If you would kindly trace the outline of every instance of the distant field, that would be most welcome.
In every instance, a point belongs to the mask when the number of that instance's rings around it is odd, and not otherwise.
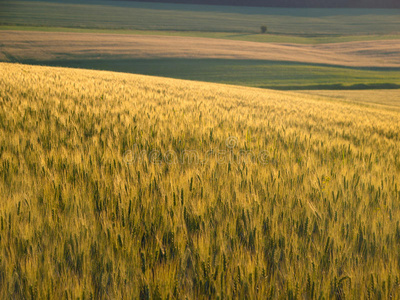
[[[117,73],[0,63],[0,299],[91,299],[109,298],[114,299],[227,299],[260,299],[267,296],[272,299],[332,299],[345,296],[350,299],[398,299],[400,295],[400,185],[400,112],[306,95],[292,93]],[[197,154],[194,160],[183,158],[186,151]]]
[[[283,34],[269,34],[230,32],[189,31],[165,30],[143,30],[121,29],[106,29],[58,27],[11,25],[0,25],[0,30],[27,31],[52,32],[96,33],[118,34],[131,35],[146,35],[169,36],[192,37],[197,37],[221,39],[244,41],[268,43],[286,43],[309,44],[339,43],[357,41],[371,41],[392,40],[396,40],[400,39],[400,34],[388,34],[350,35],[311,36],[306,36]]]
[[[0,24],[7,25],[17,25],[55,27],[64,27],[106,29],[183,31],[202,32],[221,32],[251,34],[258,33],[261,25],[267,25],[271,34],[286,34],[307,36],[324,35],[324,41],[329,41],[329,35],[333,40],[342,35],[397,35],[400,31],[400,25],[399,10],[369,9],[292,9],[270,8],[223,7],[217,6],[165,4],[116,1],[11,1],[7,0],[0,3]],[[258,41],[266,38],[264,37],[250,35],[241,38]]]
[[[143,74],[211,82],[216,82],[258,87],[280,89],[312,89],[371,88],[395,88],[400,86],[400,41],[355,42],[351,43],[318,45],[278,44],[271,44],[198,38],[82,33],[66,33],[3,31],[0,37],[0,60],[12,62],[95,69]],[[349,67],[354,65],[359,67]]]

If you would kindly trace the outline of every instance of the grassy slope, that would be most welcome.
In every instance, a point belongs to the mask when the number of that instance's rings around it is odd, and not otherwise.
[[[112,298],[162,297],[197,298],[206,296],[235,297],[333,297],[344,294],[352,299],[399,297],[400,195],[400,114],[396,112],[272,91],[124,74],[29,66],[2,63],[0,82],[0,294],[1,298],[29,298],[32,294],[38,298],[85,297],[107,295]],[[184,163],[154,163],[148,160],[134,161],[127,151],[135,149],[135,144],[148,153],[179,153],[190,148],[208,159],[204,164]],[[232,157],[230,165],[206,153],[211,149],[230,150],[237,156],[243,148],[263,155],[265,164],[258,160],[239,163]]]
[[[117,59],[107,59],[103,59],[43,60],[38,61],[32,60],[17,60],[22,63],[79,68],[114,71],[191,80],[239,85],[254,87],[284,90],[313,89],[345,89],[398,88],[400,84],[400,70],[374,70],[328,66],[311,65],[298,63],[248,60],[208,59]]]
[[[66,66],[87,67],[100,70],[104,69],[114,71],[118,71],[199,81],[223,83],[255,87],[287,90],[298,89],[332,89],[355,88],[359,85],[364,85],[377,88],[382,87],[398,87],[400,83],[400,71],[383,71],[356,69],[327,66],[317,66],[286,62],[261,61],[253,60],[222,60],[178,59],[150,59],[146,60],[112,60],[108,62],[82,61],[70,63],[65,63]]]

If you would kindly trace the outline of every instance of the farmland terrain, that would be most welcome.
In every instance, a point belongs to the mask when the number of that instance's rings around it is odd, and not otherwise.
[[[0,6],[0,299],[261,299],[400,299],[400,10],[374,9],[305,9],[259,8],[87,0],[17,1],[3,0]],[[265,34],[260,33],[261,25],[268,26]]]

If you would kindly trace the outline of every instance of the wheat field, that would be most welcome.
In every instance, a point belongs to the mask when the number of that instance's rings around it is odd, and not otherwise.
[[[29,299],[117,299],[287,298],[292,299],[383,299],[400,297],[400,112],[300,94],[118,73],[0,63],[0,144],[0,299]],[[189,150],[203,159],[197,161],[164,159],[171,153],[177,156]],[[261,159],[238,159],[243,150]],[[223,157],[212,155],[214,149]]]

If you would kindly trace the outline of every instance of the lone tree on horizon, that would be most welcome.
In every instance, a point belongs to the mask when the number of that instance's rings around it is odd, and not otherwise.
[[[261,33],[264,34],[267,32],[267,26],[263,25],[262,25],[260,29],[261,29]]]

